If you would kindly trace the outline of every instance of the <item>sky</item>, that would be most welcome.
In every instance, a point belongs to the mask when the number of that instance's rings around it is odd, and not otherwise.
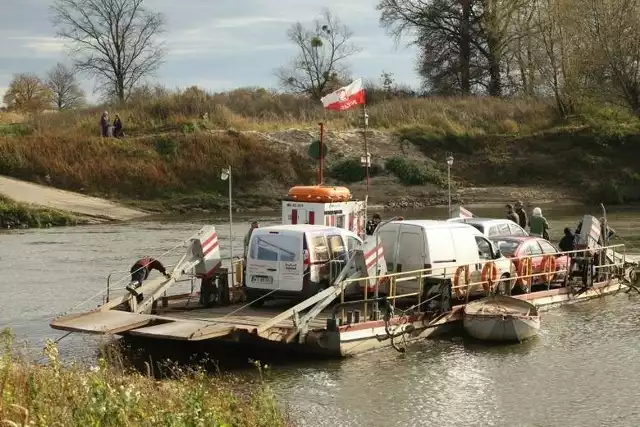
[[[159,83],[173,89],[195,85],[214,92],[249,86],[277,88],[279,84],[273,72],[296,55],[295,46],[288,42],[286,35],[287,29],[296,22],[311,23],[326,7],[354,32],[353,41],[363,50],[349,60],[352,76],[378,82],[383,71],[393,73],[397,82],[417,87],[419,83],[415,68],[416,51],[394,41],[379,24],[379,14],[375,9],[377,0],[146,0],[145,7],[163,13],[167,21],[166,41],[168,52],[164,63],[150,82]],[[42,76],[58,62],[71,64],[67,46],[55,36],[55,30],[49,20],[50,0],[2,0],[2,12],[0,16],[0,101],[15,72],[32,72]],[[94,81],[81,75],[82,85],[92,102],[98,99],[93,93]]]

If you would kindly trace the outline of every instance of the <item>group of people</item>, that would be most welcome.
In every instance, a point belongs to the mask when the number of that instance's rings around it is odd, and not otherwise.
[[[108,112],[106,110],[102,115],[100,121],[101,133],[102,137],[108,137],[112,136],[118,138],[120,138],[124,136],[122,129],[122,122],[120,116],[116,113],[114,119],[113,126],[110,121]],[[110,128],[112,128],[112,135],[110,132]]]
[[[515,205],[509,204],[506,205],[507,210],[507,214],[506,218],[518,224],[525,230],[529,227],[529,234],[549,240],[549,235],[548,231],[550,228],[548,221],[542,214],[541,208],[537,207],[533,209],[531,218],[529,218],[524,208],[524,205],[522,201],[517,201]]]

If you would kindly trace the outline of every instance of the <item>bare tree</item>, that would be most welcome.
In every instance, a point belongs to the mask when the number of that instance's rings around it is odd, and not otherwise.
[[[474,51],[475,45],[471,43],[477,28],[472,11],[478,0],[380,0],[376,8],[381,12],[380,22],[398,42],[404,36],[412,37],[409,43],[417,46],[421,52],[418,70],[425,79],[429,90],[436,93],[460,93],[466,95],[470,94],[474,85],[478,83],[478,56]]]
[[[34,74],[26,73],[22,73],[14,76],[3,98],[4,103],[6,104],[8,109],[24,112],[39,112],[51,107],[53,98],[52,92],[42,80]]]
[[[636,115],[640,115],[640,0],[590,0],[591,16],[587,17],[587,24],[592,38],[602,53],[603,60],[608,66],[613,86],[620,92],[621,97]]]
[[[297,46],[298,54],[289,66],[280,68],[276,74],[282,86],[289,90],[306,94],[315,99],[319,99],[344,83],[348,76],[348,69],[346,60],[361,50],[351,40],[353,35],[347,26],[342,24],[339,19],[326,9],[320,19],[315,20],[312,29],[308,29],[298,22],[291,27],[288,32],[288,39]]]
[[[163,61],[164,47],[162,43],[157,41],[157,36],[164,31],[164,18],[162,14],[149,11],[143,7],[144,0],[55,0],[52,9],[54,25],[58,28],[58,36],[73,44],[77,68],[97,78],[103,93],[114,96],[121,102],[125,101],[134,87],[144,78],[154,73]]]
[[[77,81],[74,71],[59,62],[54,68],[49,71],[46,83],[53,93],[55,106],[60,110],[71,109],[77,108],[85,104],[85,96],[84,92],[80,87]]]

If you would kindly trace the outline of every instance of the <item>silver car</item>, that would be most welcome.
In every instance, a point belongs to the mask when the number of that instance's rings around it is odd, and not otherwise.
[[[448,220],[452,222],[463,222],[476,228],[488,238],[502,236],[529,236],[529,233],[518,224],[508,219],[475,218],[453,218]]]

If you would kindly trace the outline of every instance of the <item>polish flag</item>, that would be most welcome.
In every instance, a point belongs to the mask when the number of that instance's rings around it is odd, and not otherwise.
[[[332,110],[343,111],[365,103],[365,91],[363,87],[363,82],[362,78],[359,78],[347,86],[339,88],[338,90],[325,96],[321,100],[325,109]]]

